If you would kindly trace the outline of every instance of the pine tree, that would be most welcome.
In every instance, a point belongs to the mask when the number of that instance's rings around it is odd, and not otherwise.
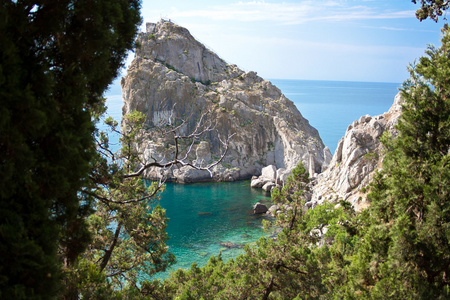
[[[56,257],[61,257],[64,265],[71,264],[85,248],[89,240],[89,236],[85,219],[90,213],[91,198],[83,198],[79,191],[88,184],[91,159],[95,156],[93,116],[105,110],[102,95],[112,80],[116,77],[128,50],[132,49],[140,17],[138,0],[99,1],[49,0],[39,1],[24,0],[20,1],[2,1],[0,7],[0,179],[0,299],[47,299],[58,293],[61,264]]]
[[[361,238],[351,271],[354,275],[354,288],[371,297],[418,298],[448,298],[450,294],[450,189],[447,185],[450,181],[450,98],[450,62],[449,58],[450,42],[450,29],[445,25],[442,31],[442,44],[440,48],[431,47],[415,66],[410,67],[410,79],[404,83],[402,90],[403,110],[397,126],[399,137],[383,136],[383,143],[387,150],[383,165],[383,169],[374,180],[369,198],[371,200],[370,215],[371,221]]]
[[[448,1],[436,0],[413,0],[411,1],[415,4],[419,1],[421,6],[416,12],[416,17],[421,21],[426,19],[429,18],[437,22],[439,18],[443,15],[445,11],[449,8],[450,4]]]
[[[106,132],[100,132],[96,134],[98,142],[97,146],[98,154],[93,162],[90,185],[83,189],[83,194],[93,197],[92,207],[94,211],[87,219],[89,231],[92,235],[92,239],[87,248],[72,265],[67,268],[65,282],[67,288],[66,295],[73,294],[75,297],[105,299],[129,297],[134,298],[142,296],[139,286],[141,281],[148,279],[158,272],[163,271],[175,261],[173,255],[169,253],[166,244],[168,237],[165,231],[167,219],[164,210],[158,205],[159,195],[164,189],[164,184],[155,182],[148,186],[140,176],[127,176],[135,172],[141,162],[140,157],[135,145],[141,142],[142,136],[142,125],[145,119],[145,114],[138,112],[132,112],[124,116],[122,132],[117,129],[118,123],[110,117],[106,119],[105,123],[109,124],[112,131],[120,134],[121,150],[114,154],[109,148],[109,140]]]

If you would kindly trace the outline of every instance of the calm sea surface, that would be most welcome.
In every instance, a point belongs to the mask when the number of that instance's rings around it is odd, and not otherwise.
[[[271,82],[281,90],[288,99],[292,100],[304,117],[309,120],[310,124],[317,129],[325,145],[328,146],[333,154],[336,148],[338,142],[344,135],[347,128],[354,120],[358,120],[360,116],[368,114],[374,116],[381,114],[388,111],[394,100],[395,95],[398,93],[399,83],[350,82],[329,81],[287,80],[272,79]]]
[[[270,205],[270,199],[261,189],[251,189],[249,180],[229,183],[200,183],[187,185],[168,183],[159,204],[166,209],[167,216],[170,220],[167,229],[170,239],[168,243],[170,251],[177,257],[177,264],[171,269],[184,268],[189,268],[194,261],[201,266],[206,264],[211,255],[217,256],[222,250],[222,258],[226,260],[243,252],[242,245],[254,242],[264,234],[261,223],[262,217],[252,215],[252,207],[257,201]],[[162,274],[158,277],[164,277],[168,274]],[[228,248],[232,245],[237,248]]]
[[[205,264],[211,255],[218,255],[222,250],[222,257],[226,259],[242,253],[242,249],[237,248],[231,249],[225,247],[223,243],[229,242],[238,245],[254,242],[264,234],[261,225],[261,218],[250,215],[253,204],[259,201],[266,202],[270,200],[262,191],[251,189],[248,181],[229,183],[203,183],[187,185],[173,184],[167,184],[166,188],[159,203],[166,211],[167,216],[170,220],[167,229],[170,239],[168,243],[171,252],[175,254],[178,262],[172,269],[181,268],[189,268],[194,261],[199,265]],[[290,80],[271,79],[271,82],[279,88],[287,98],[293,101],[301,113],[319,132],[324,143],[334,153],[339,139],[344,135],[348,125],[361,116],[368,114],[372,116],[386,112],[392,104],[400,83],[346,82],[324,81]],[[106,95],[109,115],[120,121],[122,104],[119,80],[116,80]],[[167,277],[167,272],[157,277]],[[113,138],[112,142],[117,144],[117,138]]]

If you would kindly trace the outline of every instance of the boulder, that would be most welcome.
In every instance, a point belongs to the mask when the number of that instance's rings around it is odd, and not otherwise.
[[[173,170],[173,177],[174,175],[177,181],[177,182],[184,183],[191,183],[209,180],[210,176],[209,172],[203,170],[199,170],[193,169],[189,167],[181,167],[181,168]]]
[[[281,168],[276,171],[276,184],[279,185],[283,186],[284,184],[283,176],[286,171],[284,168]]]
[[[238,244],[230,242],[226,241],[228,242],[221,242],[218,244],[229,249],[239,248],[243,248],[245,246],[241,244]]]
[[[266,182],[262,188],[263,190],[267,192],[271,192],[274,187],[276,186],[275,183],[271,182],[267,182],[267,184]]]
[[[273,217],[275,217],[280,208],[278,205],[274,205],[270,206],[270,207],[266,213],[267,214]]]
[[[267,206],[263,204],[262,204],[259,202],[258,202],[254,205],[253,210],[254,214],[265,214],[268,210]]]
[[[255,178],[257,179],[252,179],[251,182],[251,187],[254,188],[262,188],[264,186],[265,182],[260,178]]]
[[[209,216],[213,215],[213,213],[209,212],[200,212],[196,215],[201,216]]]
[[[261,177],[269,181],[275,182],[277,173],[277,170],[275,166],[273,165],[269,165],[269,166],[262,168],[262,172]]]

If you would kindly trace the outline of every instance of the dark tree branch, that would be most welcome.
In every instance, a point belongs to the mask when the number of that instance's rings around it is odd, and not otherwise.
[[[96,139],[96,143],[98,147],[99,148],[103,151],[98,151],[101,152],[104,156],[108,157],[114,161],[115,159],[115,155],[109,148],[105,147],[97,140]]]
[[[264,300],[267,300],[269,296],[273,289],[274,285],[274,277],[272,276],[268,286],[264,289],[263,293],[263,297],[260,299]]]
[[[85,193],[92,196],[98,200],[103,202],[105,203],[124,204],[137,203],[146,200],[150,199],[156,195],[161,189],[165,182],[164,180],[160,180],[156,188],[152,193],[140,198],[131,199],[122,201],[109,199],[109,198],[101,196],[98,194],[94,192],[84,191],[84,193]]]
[[[101,272],[102,271],[103,271],[107,265],[110,259],[118,240],[120,232],[122,227],[121,223],[118,223],[116,228],[113,240],[108,250],[106,251],[101,263],[99,267]]]
[[[175,165],[188,166],[194,169],[208,171],[212,177],[212,168],[222,162],[228,151],[229,147],[229,141],[235,134],[229,135],[225,142],[219,137],[220,143],[226,148],[217,162],[212,163],[206,167],[201,167],[194,164],[190,162],[185,161],[192,150],[192,147],[194,143],[194,139],[183,158],[179,158],[179,139],[193,139],[201,135],[207,131],[212,130],[209,128],[195,133],[185,136],[175,136],[175,156],[173,160],[169,162],[165,163],[159,163],[153,158],[154,161],[143,165],[138,171],[128,174],[123,175],[123,178],[137,177],[142,175],[144,171],[152,167],[158,167],[162,169],[166,169],[171,167]]]
[[[308,273],[298,270],[292,268],[287,266],[287,265],[282,262],[280,262],[276,265],[278,266],[288,270],[297,274],[306,275],[308,275]]]

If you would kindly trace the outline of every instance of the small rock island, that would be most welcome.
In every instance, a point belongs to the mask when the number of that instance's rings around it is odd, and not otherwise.
[[[121,83],[123,92],[123,116],[136,109],[146,115],[144,141],[137,146],[143,155],[142,161],[158,160],[163,163],[171,159],[175,150],[172,137],[163,128],[179,126],[179,135],[186,135],[196,131],[199,122],[214,129],[207,132],[191,146],[187,145],[184,151],[190,160],[198,166],[206,166],[220,157],[223,152],[223,140],[231,136],[226,154],[220,163],[212,168],[212,173],[187,167],[177,167],[166,170],[162,175],[160,168],[151,168],[145,171],[144,176],[149,179],[156,180],[164,176],[171,181],[186,183],[212,180],[217,181],[232,181],[246,179],[261,175],[262,168],[271,165],[278,169],[291,170],[301,161],[310,172],[319,173],[325,170],[331,159],[331,152],[323,143],[318,132],[301,114],[292,101],[288,99],[271,82],[260,77],[254,72],[245,72],[234,65],[230,65],[194,38],[187,29],[168,21],[161,20],[157,23],[147,23],[147,32],[139,33],[138,40],[140,47],[136,49],[135,57]]]

